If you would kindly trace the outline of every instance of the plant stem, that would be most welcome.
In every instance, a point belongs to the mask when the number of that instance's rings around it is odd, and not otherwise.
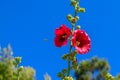
[[[68,60],[68,71],[67,76],[70,76],[70,55],[69,55]],[[72,51],[72,47],[71,43],[73,42],[70,42],[70,53],[69,54],[71,53]]]
[[[68,72],[67,76],[70,76],[70,60],[68,58]]]
[[[17,66],[17,77],[18,75],[17,80],[19,80],[19,74],[18,67],[18,63]]]
[[[18,71],[18,76],[17,80],[19,80],[19,73]]]
[[[70,55],[72,52],[72,40],[70,38],[70,51],[68,59],[68,71],[67,76],[70,76],[70,61],[71,63],[70,59]],[[72,22],[72,34],[70,35],[73,35],[75,23],[73,24]],[[74,12],[74,17],[76,17],[77,13],[75,9]]]

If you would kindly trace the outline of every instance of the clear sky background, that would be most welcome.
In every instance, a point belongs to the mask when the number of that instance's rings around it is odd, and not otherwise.
[[[59,70],[60,72],[62,68],[67,67],[66,61],[63,61],[61,58],[62,54],[65,53],[69,52],[69,43],[66,47],[58,48],[55,47],[53,41],[55,36],[54,33],[55,28],[59,27],[61,24],[65,24],[71,28],[71,24],[67,21],[66,16],[69,12],[73,14],[73,7],[70,6],[70,0],[0,0],[0,46],[5,47],[10,43],[13,49],[14,55],[15,56],[21,56],[23,57],[21,66],[22,65],[26,66],[30,66],[36,69],[36,80],[43,80],[43,75],[47,72],[51,75],[52,79],[53,80],[59,80],[56,75]],[[120,71],[120,5],[120,1],[118,0],[81,0],[80,6],[81,4],[81,6],[86,8],[86,13],[82,14],[83,13],[79,14],[80,16],[80,21],[76,24],[80,24],[83,30],[84,29],[88,33],[91,39],[92,43],[91,51],[88,54],[84,55],[79,55],[77,56],[79,61],[86,59],[88,59],[94,56],[97,56],[101,58],[104,58],[110,62],[111,68],[110,72],[113,76],[114,75],[118,74]],[[44,41],[45,38],[48,38],[48,41]]]

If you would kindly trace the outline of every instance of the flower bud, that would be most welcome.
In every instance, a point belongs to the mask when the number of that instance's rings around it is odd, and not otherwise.
[[[79,16],[74,17],[77,19],[75,20],[79,20]]]
[[[62,73],[60,72],[58,72],[57,76],[60,77],[62,77]]]
[[[111,74],[107,73],[105,79],[106,80],[114,80],[114,78]]]
[[[68,21],[70,21],[71,22],[73,17],[71,16],[73,15],[69,14],[67,16]]]
[[[74,60],[73,59],[75,55],[72,53],[70,53],[69,56],[70,60]]]
[[[75,0],[71,0],[71,5],[75,7],[77,3]]]
[[[74,79],[70,76],[65,76],[64,79],[61,80],[72,80]]]
[[[67,70],[65,69],[62,70],[63,74],[66,74]]]
[[[70,15],[69,13],[67,16],[67,19],[71,19],[72,17],[71,13]]]
[[[85,8],[79,8],[78,11],[84,13],[85,12]]]
[[[68,56],[67,54],[64,54],[62,57],[63,60],[66,60]]]
[[[77,60],[77,58],[75,56],[72,61],[72,65],[78,65]]]
[[[22,57],[15,57],[15,60],[17,64],[20,64],[21,62]]]
[[[75,56],[78,52],[76,49],[74,52]]]
[[[76,62],[77,62],[77,58],[75,56],[72,61],[73,63]]]
[[[20,66],[18,70],[19,72],[23,70],[24,67],[22,66]]]
[[[77,59],[74,61],[72,61],[72,67],[74,70],[78,70],[78,66]]]
[[[76,28],[76,29],[80,29],[81,27],[79,24]]]
[[[73,18],[72,21],[72,23],[76,23],[77,19],[76,21],[76,18]]]
[[[74,70],[78,70],[78,66],[76,65],[74,65],[72,66]]]
[[[17,65],[16,61],[13,61],[13,64],[16,68],[17,66]]]

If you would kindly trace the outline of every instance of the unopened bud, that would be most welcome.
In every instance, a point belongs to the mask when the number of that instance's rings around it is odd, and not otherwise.
[[[72,16],[73,15],[69,14],[67,16],[68,19],[72,18]]]
[[[74,57],[72,62],[77,62],[77,58],[75,57]]]
[[[19,72],[23,70],[24,67],[22,66],[20,66],[18,70]]]
[[[62,73],[60,72],[58,72],[57,76],[60,77],[62,77]]]
[[[78,70],[78,63],[76,62],[72,62],[72,67],[74,70]]]
[[[63,60],[66,60],[68,56],[67,54],[64,54],[62,57]]]
[[[79,24],[76,28],[76,29],[80,29],[81,27]]]
[[[72,80],[74,79],[70,76],[66,76],[61,80]]]
[[[20,64],[21,62],[22,57],[15,57],[15,60],[17,64]]]
[[[17,65],[16,61],[13,61],[13,64],[16,68],[18,64]]]
[[[74,54],[77,54],[79,52],[76,50],[75,49]]]
[[[78,70],[78,66],[74,66],[73,68],[74,70]]]
[[[79,16],[74,17],[77,19],[75,20],[79,20]]]
[[[106,80],[114,80],[114,78],[111,74],[107,73],[105,79]]]
[[[71,5],[75,7],[75,5],[78,3],[74,0],[71,0]]]
[[[62,70],[63,74],[66,74],[67,70],[65,69]]]
[[[79,8],[79,10],[77,11],[84,13],[85,12],[85,8]]]
[[[69,14],[68,13],[67,18],[70,22],[72,20],[72,16],[73,15]]]
[[[76,18],[73,18],[72,21],[72,23],[76,23],[77,19],[76,21]]]

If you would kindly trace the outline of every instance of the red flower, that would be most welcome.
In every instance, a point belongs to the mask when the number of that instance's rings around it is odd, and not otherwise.
[[[67,29],[67,26],[63,25],[61,25],[59,29],[58,27],[55,31],[55,34],[56,36],[54,40],[54,44],[58,47],[65,46],[67,43],[69,37],[71,33],[71,31],[68,27]]]
[[[87,33],[83,30],[75,30],[73,36],[72,37],[72,41],[73,45],[76,49],[78,52],[78,53],[83,54],[87,53],[90,49],[91,43],[90,39]]]

